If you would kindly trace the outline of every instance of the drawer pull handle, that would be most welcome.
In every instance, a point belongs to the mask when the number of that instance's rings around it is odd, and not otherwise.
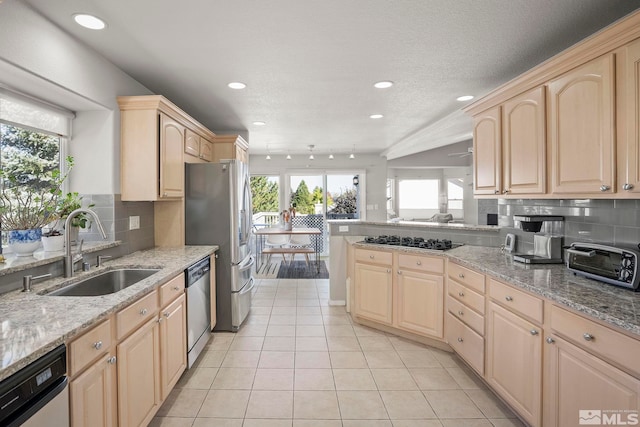
[[[506,295],[505,300],[509,302],[513,301],[513,298],[511,296],[507,296]]]
[[[457,339],[458,342],[462,343],[463,342],[463,338],[459,337]]]
[[[552,344],[556,341],[551,337],[547,337],[546,340],[546,341],[548,344]]]
[[[601,185],[600,187],[600,191],[603,192],[604,192],[608,191],[611,187],[607,185]]]
[[[463,273],[459,273],[458,277],[459,275],[459,279],[460,278],[464,279],[465,275]]]
[[[144,308],[140,310],[140,315],[144,316],[145,315],[149,312],[148,311],[146,308]]]
[[[462,316],[464,315],[463,311],[459,310],[461,311],[458,311],[458,313],[461,317]]]
[[[535,336],[539,334],[539,332],[537,330],[533,329],[531,331],[530,329],[530,334],[533,336]]]
[[[634,188],[633,184],[625,183],[622,188],[624,189],[622,190],[628,191]]]
[[[179,291],[180,289],[180,287],[176,286],[174,286],[173,289],[175,291]]]
[[[96,350],[100,350],[102,348],[103,344],[103,342],[102,341],[98,341],[93,344],[94,349]]]
[[[107,363],[112,364],[112,365],[116,363],[116,356],[112,356],[107,359]]]
[[[457,294],[461,297],[464,297],[464,292],[460,292]]]
[[[371,259],[374,259],[374,255],[369,255],[370,260]]]
[[[422,264],[421,261],[417,261],[416,264],[419,266]]]
[[[583,336],[583,338],[587,341],[592,341],[594,338],[594,336],[588,333],[584,333]]]

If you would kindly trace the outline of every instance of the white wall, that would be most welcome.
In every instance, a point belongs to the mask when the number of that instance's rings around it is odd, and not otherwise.
[[[6,0],[0,4],[0,59],[4,68],[11,68],[11,73],[0,73],[0,82],[12,88],[73,110],[78,114],[74,123],[74,135],[69,145],[69,154],[75,157],[76,166],[70,177],[70,189],[81,193],[112,194],[120,192],[120,124],[116,96],[151,94],[149,90],[100,55],[69,35],[37,13],[22,1]]]
[[[356,159],[350,159],[345,155],[335,155],[335,159],[329,160],[328,155],[316,154],[313,161],[307,159],[308,155],[293,155],[293,160],[287,160],[284,154],[273,154],[271,160],[266,160],[265,155],[251,155],[249,164],[251,174],[268,175],[278,175],[282,177],[293,171],[307,170],[311,174],[329,172],[333,170],[352,172],[356,173],[364,170],[366,174],[365,184],[366,188],[365,192],[366,204],[371,207],[377,205],[379,209],[366,209],[367,221],[386,221],[386,184],[387,176],[386,159],[378,155],[370,154],[356,154]]]

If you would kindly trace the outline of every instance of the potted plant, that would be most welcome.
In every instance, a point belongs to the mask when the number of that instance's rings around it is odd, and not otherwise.
[[[82,207],[82,201],[83,197],[77,192],[69,192],[64,197],[59,199],[58,204],[58,217],[64,222],[71,212]],[[77,215],[72,219],[70,224],[72,228],[71,231],[71,241],[78,241],[78,233],[80,228],[85,229],[88,225],[89,219],[87,215],[83,213]],[[91,208],[96,205],[92,203],[86,207]]]
[[[8,232],[9,247],[18,256],[31,256],[40,244],[42,233],[42,227],[58,219],[58,200],[62,193],[61,187],[73,165],[73,157],[66,157],[67,170],[64,174],[57,168],[47,170],[35,159],[24,157],[19,157],[15,161],[0,167],[0,222],[2,230]]]

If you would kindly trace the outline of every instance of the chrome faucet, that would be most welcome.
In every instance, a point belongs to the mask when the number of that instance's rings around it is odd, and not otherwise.
[[[104,229],[104,228],[95,212],[89,209],[80,208],[71,212],[66,219],[64,227],[65,229],[65,244],[66,244],[64,260],[64,278],[72,277],[75,263],[82,260],[82,246],[81,244],[78,253],[72,254],[70,238],[71,230],[71,220],[80,214],[88,214],[92,216],[103,238],[108,239]]]

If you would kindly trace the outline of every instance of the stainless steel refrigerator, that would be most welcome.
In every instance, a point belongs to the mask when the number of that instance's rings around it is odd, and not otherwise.
[[[248,166],[238,160],[225,160],[219,163],[186,164],[185,179],[185,236],[187,245],[218,245],[217,262],[215,267],[216,281],[216,306],[217,320],[214,331],[237,331],[249,313],[253,286],[252,268],[254,260],[250,245],[252,213]]]

